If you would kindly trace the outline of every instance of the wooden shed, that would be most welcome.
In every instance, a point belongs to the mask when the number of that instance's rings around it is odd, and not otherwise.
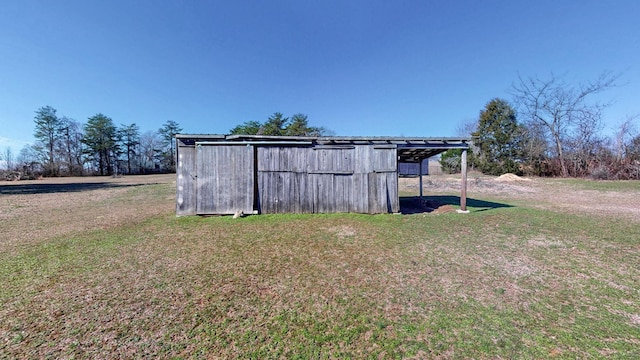
[[[176,212],[177,216],[190,215],[231,214],[241,211],[246,214],[275,213],[330,213],[335,212],[374,213],[395,213],[400,211],[398,188],[399,163],[410,163],[421,164],[424,159],[453,148],[468,149],[467,139],[438,138],[372,137],[307,137],[228,135],[197,135],[177,134],[177,183]]]

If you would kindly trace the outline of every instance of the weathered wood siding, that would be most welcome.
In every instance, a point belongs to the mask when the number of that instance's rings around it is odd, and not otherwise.
[[[418,176],[420,171],[420,163],[398,163],[398,176]],[[429,159],[424,159],[422,162],[422,175],[429,175],[430,163]]]
[[[196,183],[196,151],[194,145],[186,145],[178,142],[177,162],[176,199],[176,216],[197,215],[196,202],[197,198]]]
[[[373,147],[372,152],[372,156],[373,172],[369,173],[369,182],[368,186],[369,192],[369,213],[376,213],[399,212],[399,204],[397,172],[397,154],[395,148],[381,147]]]
[[[176,200],[176,215],[211,214],[231,214],[237,211],[267,213],[320,213],[337,212],[380,213],[399,212],[398,173],[418,173],[409,162],[431,157],[447,149],[468,149],[468,139],[437,138],[325,137],[289,136],[190,134],[176,134],[178,158]],[[432,166],[424,166],[422,170],[434,174]],[[399,165],[400,160],[408,163]]]
[[[330,213],[335,212],[378,213],[399,212],[397,173],[397,153],[394,145],[328,145],[318,146],[304,145],[252,146],[232,144],[196,145],[194,140],[179,141],[178,152],[176,202],[176,214],[180,216],[200,214],[232,214],[240,210],[248,214],[257,209],[260,213]]]
[[[254,202],[254,147],[249,145],[196,145],[197,197],[197,214],[233,214],[238,211],[242,211],[246,213],[252,213]]]
[[[397,156],[395,147],[391,146],[377,148],[370,145],[353,145],[349,146],[285,147],[259,147],[257,153],[258,169],[258,205],[260,213],[324,213],[341,212],[376,213],[399,212],[397,176]]]

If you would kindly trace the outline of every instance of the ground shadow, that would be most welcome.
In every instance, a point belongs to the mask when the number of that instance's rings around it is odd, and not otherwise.
[[[451,195],[435,195],[431,196],[424,196],[422,200],[417,196],[400,197],[400,212],[403,214],[412,214],[429,212],[433,212],[446,206],[453,206],[458,207],[460,204],[460,197]],[[467,198],[467,206],[478,209],[477,211],[484,211],[499,208],[504,208],[513,207],[512,205],[470,198]]]
[[[104,182],[91,182],[81,183],[55,184],[32,184],[10,185],[6,185],[0,184],[0,194],[5,195],[28,195],[37,194],[60,193],[67,193],[78,192],[102,189],[113,188],[132,187],[145,185],[149,184],[123,184]]]

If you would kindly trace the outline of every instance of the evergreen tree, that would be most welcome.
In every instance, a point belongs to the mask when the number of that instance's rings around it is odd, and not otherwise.
[[[235,135],[257,135],[260,130],[262,126],[263,125],[259,122],[255,121],[249,121],[237,126],[230,130],[230,134]]]
[[[138,148],[140,144],[140,131],[138,126],[134,123],[129,125],[121,125],[121,128],[119,130],[120,136],[120,140],[125,157],[127,165],[127,173],[130,174],[132,173],[132,160],[134,160],[138,154]]]
[[[324,130],[325,129],[309,126],[308,122],[308,118],[306,114],[297,113],[292,116],[291,120],[285,130],[285,134],[291,136],[321,136]]]
[[[439,161],[443,172],[448,174],[461,173],[461,163],[462,149],[450,149],[444,152],[443,152],[441,156]]]
[[[289,119],[285,117],[282,113],[277,112],[270,116],[258,133],[259,135],[278,136],[282,136],[286,134],[286,128],[288,124]]]
[[[41,144],[38,148],[43,152],[41,156],[44,160],[44,175],[53,176],[59,175],[59,165],[56,159],[55,152],[56,148],[62,128],[62,124],[61,121],[56,114],[56,109],[50,106],[44,106],[37,110],[34,120],[35,124],[34,136],[37,141]]]
[[[276,112],[263,124],[257,121],[248,121],[231,129],[229,134],[238,135],[259,135],[282,136],[322,136],[333,133],[323,127],[313,127],[308,124],[308,116],[301,113],[294,114],[290,119],[285,117],[282,113]]]
[[[100,175],[109,175],[113,174],[113,166],[119,150],[117,142],[118,138],[117,130],[111,118],[99,113],[89,119],[85,127],[85,135],[82,142],[87,146],[86,151],[88,155],[93,156],[94,160],[97,164]]]
[[[170,171],[175,171],[175,165],[176,161],[175,156],[175,135],[179,133],[183,130],[178,123],[172,120],[169,120],[157,131],[165,142],[165,149],[168,148],[168,150],[165,150],[164,157],[166,159]]]
[[[518,124],[515,112],[511,106],[504,100],[496,98],[490,101],[480,115],[477,130],[472,134],[477,152],[472,160],[477,169],[486,174],[497,175],[508,173],[522,174],[521,166],[523,155],[524,128]]]

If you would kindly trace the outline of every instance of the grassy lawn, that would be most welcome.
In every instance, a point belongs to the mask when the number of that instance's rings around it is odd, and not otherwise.
[[[608,191],[625,192],[636,191],[634,192],[640,191],[640,181],[634,180],[620,180],[616,181],[610,180],[596,180],[574,179],[547,179],[548,182],[564,184],[572,187],[576,189],[585,190]]]
[[[640,358],[640,223],[603,216],[576,215],[527,207],[525,203],[484,198],[480,201],[469,201],[470,214],[358,215],[353,214],[253,216],[239,219],[228,217],[176,217],[170,211],[109,228],[91,229],[28,244],[0,254],[0,358],[303,358],[582,358],[587,357]],[[141,195],[163,204],[174,189],[171,184],[137,186],[109,200],[109,209],[118,209],[114,204],[132,204],[131,198]]]

